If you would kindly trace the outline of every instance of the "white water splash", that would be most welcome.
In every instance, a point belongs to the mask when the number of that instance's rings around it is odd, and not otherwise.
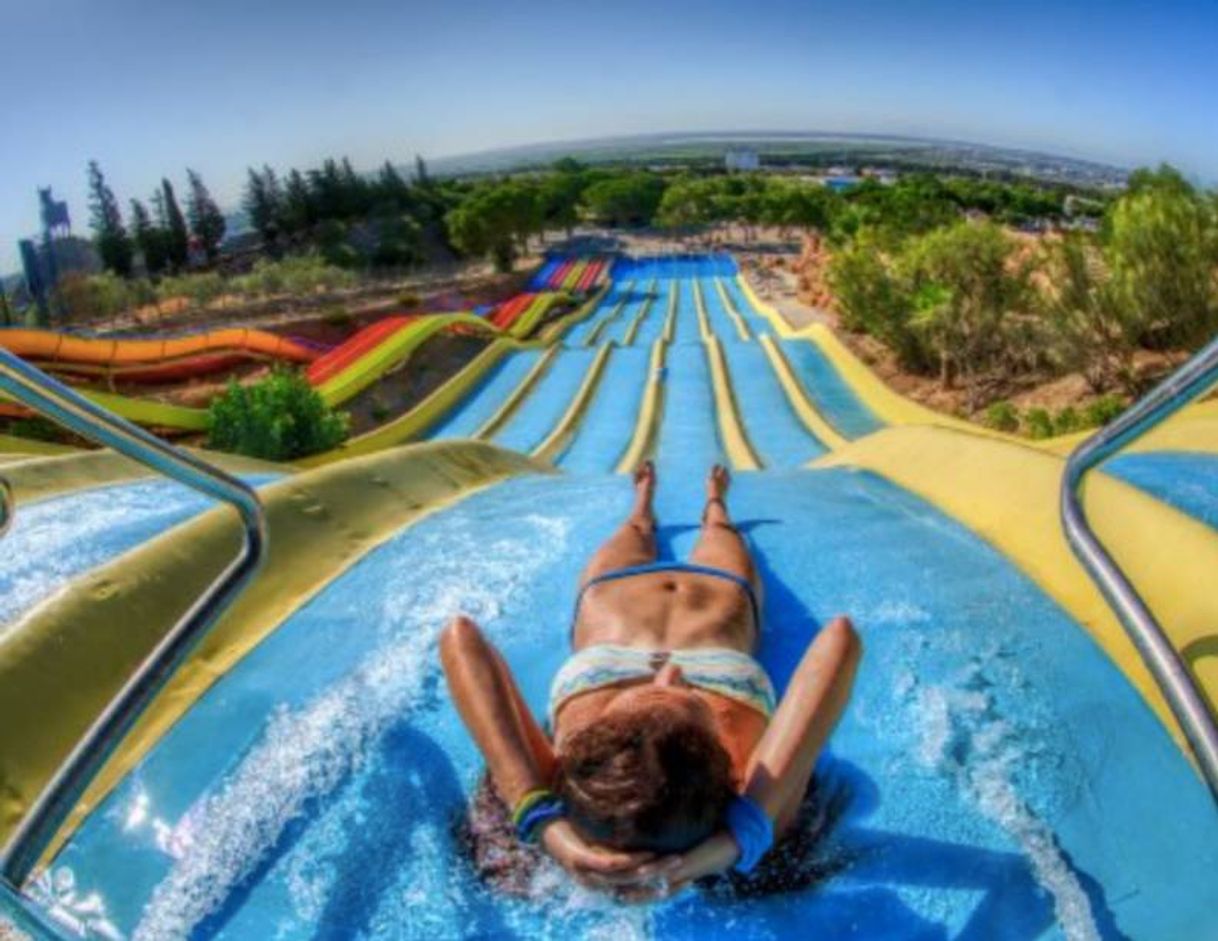
[[[960,683],[911,689],[920,737],[917,757],[923,765],[950,776],[984,816],[1005,830],[1027,858],[1036,882],[1052,896],[1056,919],[1068,941],[1101,941],[1089,898],[1059,846],[1052,830],[1021,797],[1013,782],[1013,771],[1027,757],[1014,727],[997,713],[993,699],[978,679],[975,667]]]
[[[173,867],[152,894],[134,934],[136,941],[184,938],[220,905],[276,844],[288,823],[301,815],[308,801],[329,793],[365,764],[382,733],[412,708],[435,661],[434,646],[440,627],[458,609],[484,621],[498,615],[507,597],[526,590],[538,572],[564,551],[568,529],[562,520],[536,518],[532,538],[504,540],[489,545],[475,533],[449,533],[437,552],[422,555],[427,561],[408,573],[408,585],[383,599],[382,632],[393,638],[311,703],[299,709],[280,708],[271,715],[262,738],[220,788],[205,796],[177,823],[174,845],[180,849]],[[293,893],[306,911],[320,911],[329,882],[323,869],[314,868],[308,881],[293,880]]]

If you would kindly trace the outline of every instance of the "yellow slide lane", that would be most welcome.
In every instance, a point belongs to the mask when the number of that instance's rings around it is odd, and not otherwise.
[[[483,442],[435,442],[390,450],[312,471],[262,488],[269,529],[267,565],[158,696],[76,808],[60,840],[85,817],[191,705],[252,648],[331,581],[402,528],[476,490],[517,475],[546,471],[542,464]],[[230,509],[217,507],[81,577],[33,611],[0,638],[0,715],[37,717],[37,721],[0,723],[0,841],[6,838],[60,761],[125,679],[236,551],[239,527]]]

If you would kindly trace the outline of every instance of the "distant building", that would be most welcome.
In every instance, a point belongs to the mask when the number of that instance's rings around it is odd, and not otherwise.
[[[743,149],[734,149],[725,152],[725,166],[728,171],[755,171],[760,169],[761,163],[759,155],[756,151]]]

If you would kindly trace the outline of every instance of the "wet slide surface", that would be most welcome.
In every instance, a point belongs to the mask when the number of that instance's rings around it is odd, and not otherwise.
[[[0,567],[0,640],[4,636],[6,623],[14,622],[32,606],[75,578],[213,506],[215,502],[179,484],[159,480],[100,487],[38,502],[21,505],[3,542],[5,564]],[[279,479],[272,474],[246,475],[240,478],[254,487]]]
[[[1207,874],[1218,861],[1218,823],[1189,765],[1121,675],[1060,610],[983,543],[918,500],[865,473],[828,471],[740,475],[730,502],[763,567],[768,612],[760,657],[781,687],[818,625],[847,610],[863,625],[867,655],[852,705],[817,773],[831,823],[815,868],[834,875],[809,889],[752,901],[694,892],[659,907],[618,908],[543,867],[524,901],[495,896],[476,882],[451,830],[482,765],[443,687],[434,646],[439,628],[458,608],[479,619],[520,679],[532,709],[542,709],[547,684],[563,657],[576,576],[588,554],[610,532],[630,502],[624,477],[527,478],[489,490],[406,531],[331,584],[211,689],[86,823],[56,862],[75,876],[78,898],[99,892],[102,917],[133,938],[569,938],[600,937],[761,939],[799,937],[1028,939],[1201,937],[1216,898]],[[658,507],[664,555],[687,555],[696,531],[696,499],[676,473],[662,479]],[[1105,817],[1111,807],[1121,807],[1121,827]],[[1161,813],[1163,794],[1171,794],[1173,813]],[[805,551],[814,529],[818,552]]]
[[[720,278],[752,334],[773,333],[769,320],[750,306],[722,259],[629,259],[613,267],[641,295],[655,279],[656,299],[632,346],[616,347],[558,465],[563,475],[521,478],[484,490],[405,529],[325,586],[207,691],[81,826],[34,891],[47,908],[92,926],[95,937],[264,939],[637,938],[756,941],[793,937],[986,941],[1203,938],[1218,907],[1218,823],[1205,788],[1155,715],[1086,631],[990,545],[921,499],[867,471],[800,468],[826,449],[797,417],[759,342],[741,339],[713,284]],[[843,612],[856,620],[866,650],[853,701],[816,773],[817,848],[784,894],[747,899],[696,889],[660,906],[624,907],[575,886],[547,863],[530,878],[527,898],[504,898],[479,883],[452,832],[483,769],[442,682],[435,642],[446,620],[459,610],[477,619],[506,657],[534,711],[542,712],[549,682],[564,658],[578,572],[630,506],[629,478],[610,474],[637,430],[652,348],[676,296],[676,334],[668,346],[654,433],[661,557],[686,558],[696,542],[708,466],[728,459],[692,281],[700,278],[708,321],[719,341],[741,426],[766,470],[736,473],[728,505],[755,552],[764,585],[765,613],[760,658],[781,689],[819,627]],[[495,440],[524,452],[537,447],[566,412],[603,344],[623,342],[624,311],[584,345],[623,298],[611,290],[565,345]],[[847,438],[862,437],[884,425],[809,339],[779,343],[815,409]],[[431,432],[432,437],[466,437],[498,410],[541,354],[532,350],[506,355]],[[1158,454],[1119,469],[1137,484],[1205,519],[1208,504],[1179,483],[1197,472]]]

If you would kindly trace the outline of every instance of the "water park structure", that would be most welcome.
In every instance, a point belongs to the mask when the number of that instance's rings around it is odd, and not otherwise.
[[[1087,451],[1078,438],[1028,442],[940,414],[895,394],[824,325],[795,329],[756,294],[729,254],[547,259],[523,293],[488,312],[384,318],[329,352],[249,330],[164,341],[93,341],[0,333],[0,346],[60,376],[211,371],[244,356],[298,363],[328,403],[349,401],[443,330],[466,329],[489,339],[477,355],[410,410],[332,450],[287,465],[170,448],[100,408],[148,426],[201,428],[207,413],[91,389],[84,400],[6,357],[0,387],[116,449],[43,453],[20,439],[0,439],[0,474],[7,492],[0,614],[0,714],[24,718],[0,727],[1,910],[34,936],[91,938],[578,937],[1202,938],[1215,929],[1218,832],[1210,747],[1218,694],[1218,442],[1218,400],[1184,404],[1213,386],[1214,345]],[[664,904],[634,909],[595,899],[549,872],[527,899],[497,897],[475,879],[452,829],[481,768],[437,677],[438,629],[457,610],[476,615],[516,670],[535,709],[560,661],[577,571],[625,505],[630,471],[647,457],[657,462],[662,554],[680,557],[692,542],[700,501],[688,485],[718,461],[736,471],[732,506],[762,566],[766,611],[761,660],[781,689],[808,639],[836,613],[854,618],[868,652],[854,701],[816,775],[825,826],[823,876],[814,887],[755,899],[693,889]],[[559,290],[583,299],[569,315],[549,317]],[[203,491],[149,479],[153,468]]]

